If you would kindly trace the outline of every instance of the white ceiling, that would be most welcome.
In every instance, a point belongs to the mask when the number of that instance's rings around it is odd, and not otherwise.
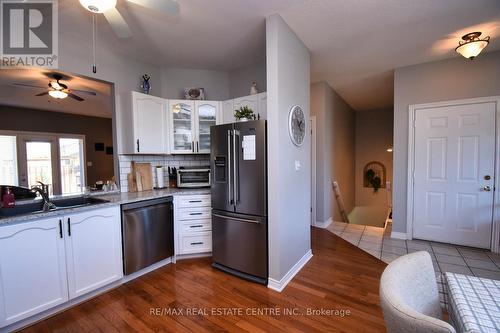
[[[96,92],[96,96],[78,92],[73,92],[84,99],[84,101],[77,101],[69,97],[61,100],[52,98],[47,95],[43,96],[35,96],[36,94],[41,93],[47,90],[48,83],[54,79],[48,77],[57,71],[52,71],[37,69],[4,69],[0,71],[0,105],[6,105],[81,115],[112,118],[112,86],[108,83],[103,82],[62,73],[64,78],[61,82],[68,85],[69,89],[76,89]],[[22,87],[11,85],[14,83],[20,83],[40,86],[41,88]]]
[[[284,10],[279,13],[311,51],[311,81],[327,81],[355,110],[364,110],[392,106],[393,102],[393,70],[398,67],[455,57],[459,57],[454,50],[461,36],[472,31],[480,31],[492,38],[486,52],[500,49],[500,0],[313,0]]]
[[[180,14],[175,17],[157,13],[124,0],[118,0],[117,8],[131,28],[134,37],[123,39],[117,38],[102,15],[98,15],[98,43],[107,43],[117,52],[153,65],[175,67],[220,70],[226,71],[255,64],[265,58],[265,17],[298,3],[305,2],[303,0],[179,0]],[[60,29],[75,30],[91,33],[91,13],[79,5],[78,0],[65,0],[59,2],[59,13]]]

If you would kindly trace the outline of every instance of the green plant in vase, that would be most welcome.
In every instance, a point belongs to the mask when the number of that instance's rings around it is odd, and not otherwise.
[[[368,183],[372,186],[375,193],[377,193],[380,188],[381,188],[382,182],[380,177],[376,175],[375,171],[372,169],[368,169],[365,174],[365,177]]]
[[[255,120],[257,118],[256,117],[252,109],[247,106],[243,106],[239,108],[241,109],[235,110],[235,118],[239,121]]]

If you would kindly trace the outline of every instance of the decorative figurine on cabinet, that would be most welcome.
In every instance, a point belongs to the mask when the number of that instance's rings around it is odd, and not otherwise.
[[[144,74],[142,77],[143,83],[142,81],[141,87],[143,91],[144,92],[142,93],[149,94],[151,89],[151,85],[150,81],[151,77],[147,74]]]
[[[258,94],[257,85],[258,84],[254,81],[253,80],[250,90],[250,95],[254,95]]]

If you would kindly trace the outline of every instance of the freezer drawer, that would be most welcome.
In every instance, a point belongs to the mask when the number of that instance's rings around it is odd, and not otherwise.
[[[268,274],[267,245],[267,219],[264,217],[254,217],[246,215],[237,214],[214,211],[212,215],[212,237],[213,247],[212,254],[215,267],[221,268],[220,265],[230,269],[225,271],[234,270],[236,275],[254,280],[252,277],[267,281]]]

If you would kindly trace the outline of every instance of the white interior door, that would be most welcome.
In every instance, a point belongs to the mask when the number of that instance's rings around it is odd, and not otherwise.
[[[413,237],[423,239],[484,248],[490,247],[493,218],[495,151],[495,103],[478,103],[415,110],[415,151]]]

